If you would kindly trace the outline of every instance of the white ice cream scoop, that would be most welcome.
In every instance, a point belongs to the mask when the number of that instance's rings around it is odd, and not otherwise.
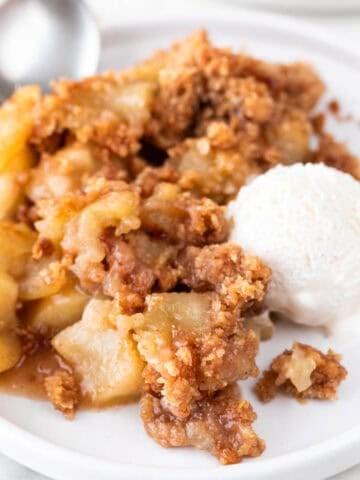
[[[239,244],[246,250],[259,256],[272,270],[273,277],[266,298],[266,305],[270,310],[280,312],[295,322],[312,326],[324,326],[331,330],[339,325],[351,328],[355,323],[360,326],[360,183],[349,175],[320,164],[297,164],[289,167],[279,166],[258,177],[240,191],[237,197],[228,207],[228,215],[233,217],[234,225],[230,240]]]

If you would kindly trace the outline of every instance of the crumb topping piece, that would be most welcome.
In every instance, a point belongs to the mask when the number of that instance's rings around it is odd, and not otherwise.
[[[296,342],[294,342],[291,350],[286,350],[280,355],[275,358],[272,362],[269,370],[265,371],[256,386],[256,392],[260,400],[267,402],[271,401],[280,390],[298,399],[309,399],[332,400],[337,399],[337,390],[340,383],[347,377],[347,370],[340,364],[341,356],[329,349],[326,355],[311,346]]]
[[[241,399],[239,390],[236,385],[232,385],[219,392],[207,396],[192,404],[191,411],[187,418],[180,418],[169,412],[161,398],[151,393],[146,393],[141,399],[141,415],[148,434],[164,447],[175,447],[190,446],[208,451],[217,457],[222,464],[239,463],[244,457],[256,457],[262,454],[265,447],[264,441],[260,439],[252,429],[252,424],[256,418],[256,414],[248,402]]]
[[[54,408],[60,411],[68,419],[72,419],[74,415],[79,402],[79,393],[76,381],[72,373],[62,369],[58,369],[51,375],[47,376],[44,380],[44,386],[46,393]]]

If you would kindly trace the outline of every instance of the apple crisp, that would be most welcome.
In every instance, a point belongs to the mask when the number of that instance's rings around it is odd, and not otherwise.
[[[71,419],[84,401],[98,407],[117,404],[141,397],[141,414],[147,433],[164,447],[191,446],[209,451],[225,464],[260,455],[265,445],[251,427],[257,416],[248,402],[241,398],[235,382],[259,375],[256,360],[260,338],[270,338],[274,326],[263,316],[262,304],[272,273],[261,260],[228,241],[232,223],[225,216],[226,205],[248,180],[278,164],[323,162],[360,177],[356,160],[327,134],[321,119],[312,113],[325,88],[312,67],[303,63],[273,64],[211,45],[206,33],[201,30],[125,72],[109,72],[76,82],[64,79],[54,82],[52,92],[44,96],[36,86],[22,87],[0,109],[0,316],[0,379],[31,378],[59,411]],[[257,386],[261,399],[268,400],[279,386],[297,397],[332,398],[345,372],[332,352],[326,355],[297,343],[292,350],[279,357]],[[305,361],[307,375],[293,378],[290,368],[302,369]],[[311,148],[315,136],[317,148]]]
[[[268,402],[274,399],[277,393],[281,391],[300,400],[309,399],[332,400],[337,399],[337,390],[340,383],[347,377],[347,370],[340,364],[341,356],[330,350],[325,354],[310,346],[295,341],[291,350],[286,350],[272,361],[271,365],[269,370],[265,371],[256,386],[256,392],[260,400],[264,402]]]

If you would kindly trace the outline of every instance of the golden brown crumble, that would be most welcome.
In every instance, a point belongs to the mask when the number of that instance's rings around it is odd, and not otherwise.
[[[131,313],[143,308],[146,296],[155,288],[160,291],[169,291],[175,287],[179,278],[179,270],[174,263],[178,254],[179,246],[170,244],[163,239],[150,236],[140,231],[132,232],[120,239],[116,237],[113,231],[108,231],[103,237],[103,241],[106,247],[105,261],[108,267],[103,283],[104,293],[112,297],[117,297],[124,312]]]
[[[189,192],[182,192],[177,185],[166,183],[160,183],[155,188],[153,194],[142,202],[140,209],[140,216],[143,229],[150,234],[165,238],[172,243],[178,243],[194,245],[202,245],[223,242],[227,239],[229,232],[229,225],[224,216],[224,209],[208,198],[196,198]]]
[[[245,55],[214,47],[209,41],[205,32],[200,31],[173,46],[168,52],[160,52],[143,64],[121,74],[112,72],[79,82],[61,80],[55,84],[55,93],[46,96],[36,104],[33,135],[30,140],[41,151],[50,152],[46,142],[55,135],[61,134],[65,145],[74,138],[83,144],[95,145],[126,160],[122,168],[129,170],[145,141],[163,151],[163,158],[176,169],[180,187],[223,203],[234,196],[250,175],[260,173],[277,163],[290,163],[311,161],[310,135],[314,133],[311,112],[324,91],[324,85],[310,66],[301,62],[289,65],[271,64]],[[315,160],[323,161],[316,155]]]
[[[252,424],[256,418],[256,414],[248,402],[240,398],[239,390],[235,384],[221,391],[205,397],[193,404],[189,416],[185,419],[175,416],[166,409],[162,399],[151,393],[145,393],[141,400],[141,415],[148,434],[164,447],[173,447],[192,446],[199,449],[207,450],[218,458],[222,464],[229,464],[241,462],[244,457],[256,457],[262,454],[265,447],[264,441],[260,439],[252,429]]]
[[[75,378],[71,373],[65,370],[58,369],[51,375],[44,378],[44,386],[46,393],[54,408],[62,412],[67,419],[71,419],[74,417],[77,406],[79,402],[79,393]]]
[[[258,341],[253,331],[245,332],[240,324],[238,308],[234,313],[227,311],[216,296],[203,294],[208,301],[208,305],[203,305],[200,298],[195,294],[186,301],[191,301],[199,316],[199,325],[191,329],[176,322],[176,311],[168,313],[170,332],[160,325],[152,325],[149,331],[147,325],[142,329],[137,329],[136,336],[140,352],[148,364],[145,368],[143,374],[145,385],[152,391],[163,394],[165,404],[172,413],[180,417],[188,416],[193,401],[198,399],[208,392],[213,392],[221,389],[237,380],[244,379],[259,374],[254,360],[258,351]],[[156,342],[161,342],[163,351],[153,352]],[[150,305],[150,315],[154,315],[153,311],[160,307]]]
[[[240,308],[242,312],[261,302],[265,294],[266,287],[271,277],[270,271],[261,261],[258,257],[246,254],[239,246],[229,243],[218,245],[207,245],[202,248],[190,246],[180,255],[179,260],[184,284],[197,291],[204,291],[208,290],[217,292],[219,299],[227,308],[232,309]]]
[[[244,449],[235,443],[232,450],[222,445],[220,438],[221,431],[214,429],[212,415],[213,401],[210,397],[240,379],[258,375],[255,359],[258,349],[258,341],[254,332],[245,330],[240,320],[241,314],[252,306],[260,303],[265,293],[265,287],[270,278],[270,271],[255,258],[245,255],[240,248],[226,244],[190,248],[179,256],[180,280],[195,291],[177,299],[165,296],[184,295],[175,293],[149,297],[144,315],[144,325],[135,329],[139,351],[147,363],[143,373],[144,383],[144,395],[143,406],[147,410],[143,417],[148,433],[163,445],[165,432],[174,434],[173,423],[181,431],[193,431],[194,409],[198,412],[199,422],[195,428],[210,428],[210,433],[205,432],[202,445],[199,430],[197,436],[184,436],[178,445],[189,444],[210,450],[224,463],[239,461],[244,456],[258,455],[262,450],[262,444],[250,428],[240,441],[245,443]],[[230,417],[241,408],[226,403]],[[209,435],[218,447],[211,446],[205,439]],[[162,314],[168,320],[165,328],[162,323]],[[167,446],[177,446],[170,438]],[[161,415],[155,414],[161,404]],[[154,428],[153,414],[157,417]],[[186,306],[186,296],[191,308]],[[156,410],[150,415],[151,408]],[[253,449],[249,448],[248,439]]]
[[[305,399],[314,398],[322,400],[333,400],[337,398],[337,390],[341,382],[346,378],[347,372],[345,368],[340,364],[341,356],[329,350],[324,354],[311,346],[295,342],[290,350],[286,350],[272,361],[270,369],[264,372],[262,377],[258,382],[256,386],[256,392],[259,398],[264,402],[269,402],[275,397],[278,391],[282,391],[298,399]]]

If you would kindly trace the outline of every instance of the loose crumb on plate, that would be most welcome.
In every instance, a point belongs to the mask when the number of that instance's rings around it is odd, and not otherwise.
[[[274,399],[278,392],[281,391],[300,400],[305,399],[309,399],[332,400],[337,399],[337,392],[339,385],[347,376],[347,370],[340,364],[341,356],[329,349],[326,355],[311,346],[296,342],[294,342],[291,350],[286,350],[272,361],[270,369],[265,371],[256,386],[255,390],[257,395],[260,400],[266,403]]]
[[[53,374],[46,377],[44,381],[44,387],[48,397],[55,409],[61,411],[67,419],[73,419],[79,402],[79,393],[76,381],[72,373],[66,370],[58,369]]]
[[[330,113],[331,112],[333,115],[337,116],[340,112],[340,105],[338,101],[339,100],[333,99],[329,101],[327,107]]]

